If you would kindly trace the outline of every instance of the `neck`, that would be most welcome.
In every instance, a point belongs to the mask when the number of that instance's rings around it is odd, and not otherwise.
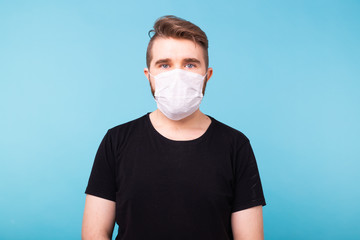
[[[163,126],[168,128],[179,129],[196,128],[200,126],[208,118],[205,114],[200,111],[199,109],[189,116],[180,120],[173,120],[168,118],[158,109],[157,109],[149,115],[151,116],[151,117],[154,122],[159,126]]]

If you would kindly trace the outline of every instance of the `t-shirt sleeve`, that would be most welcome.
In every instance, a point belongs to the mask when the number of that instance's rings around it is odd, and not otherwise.
[[[110,131],[108,130],[101,142],[96,154],[93,164],[87,187],[84,193],[88,194],[107,199],[112,201],[116,201],[116,189],[115,170],[115,166],[114,153],[111,140]]]
[[[254,154],[252,148],[248,139],[247,141],[240,146],[236,153],[235,158],[235,175],[234,194],[234,198],[232,208],[232,212],[242,210],[256,206],[260,205],[264,206],[266,205],[259,173],[258,168]]]

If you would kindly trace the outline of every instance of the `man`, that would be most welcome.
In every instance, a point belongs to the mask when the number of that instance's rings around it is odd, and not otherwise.
[[[155,22],[153,34],[147,49],[147,66],[144,70],[145,75],[149,81],[152,93],[157,103],[156,110],[132,121],[119,125],[108,130],[98,149],[86,191],[86,199],[82,230],[82,239],[111,239],[115,221],[119,226],[117,239],[132,240],[187,240],[191,239],[224,240],[263,239],[262,206],[266,205],[256,162],[249,140],[245,135],[238,131],[201,112],[199,106],[205,91],[206,82],[212,77],[213,69],[208,67],[208,41],[204,32],[194,24],[174,16],[165,16]]]

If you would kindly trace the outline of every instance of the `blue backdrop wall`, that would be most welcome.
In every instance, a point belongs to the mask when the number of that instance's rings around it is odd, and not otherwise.
[[[360,131],[360,1],[211,1],[0,1],[0,232],[0,239],[80,239],[81,225],[85,196],[84,192],[97,148],[107,129],[136,118],[157,108],[143,73],[146,47],[149,39],[147,35],[157,17],[173,14],[198,24],[207,34],[210,42],[210,64],[214,69],[214,74],[207,86],[207,91],[201,106],[202,111],[243,132],[250,138],[258,163],[267,204],[264,208],[265,239],[360,239],[360,208],[357,201],[360,197],[359,181],[360,157],[359,137]]]

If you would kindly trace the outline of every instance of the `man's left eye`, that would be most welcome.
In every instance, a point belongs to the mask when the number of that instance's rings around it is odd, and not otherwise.
[[[185,67],[190,68],[194,68],[195,66],[195,65],[190,63],[185,65],[187,66]]]

